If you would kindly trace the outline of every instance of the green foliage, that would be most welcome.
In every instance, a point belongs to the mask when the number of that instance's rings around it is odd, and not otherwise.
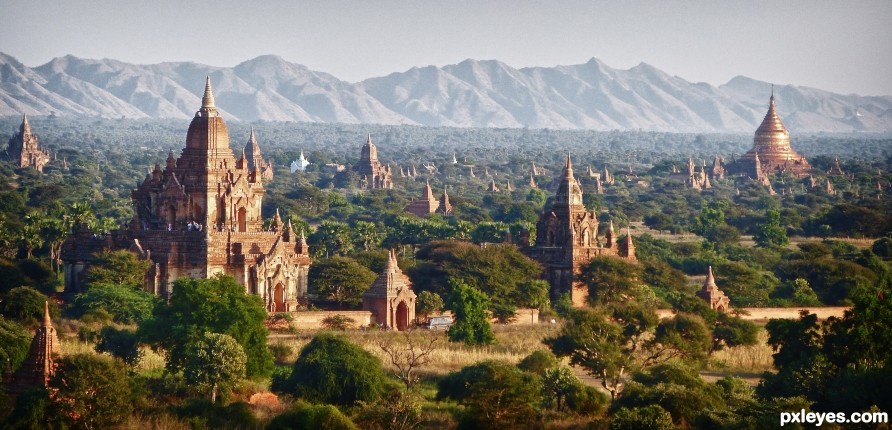
[[[626,301],[630,297],[636,298],[646,294],[647,287],[641,285],[642,273],[641,266],[621,259],[610,257],[598,257],[591,260],[589,264],[583,267],[580,280],[589,286],[589,300],[592,305],[604,305]]]
[[[52,400],[48,391],[42,387],[36,387],[35,389],[27,391],[19,396],[10,415],[4,421],[0,421],[0,425],[5,429],[26,430],[66,430],[70,428],[70,423]]]
[[[731,316],[724,313],[719,313],[712,329],[712,343],[711,352],[719,350],[725,347],[730,347],[756,345],[759,341],[758,336],[760,329],[756,324],[736,316]]]
[[[754,231],[753,238],[757,245],[761,247],[772,247],[783,246],[789,243],[789,239],[785,228],[780,225],[780,213],[776,210],[767,210],[765,216],[765,221],[757,226],[756,230]]]
[[[138,339],[134,331],[126,329],[118,329],[111,326],[106,326],[101,331],[99,335],[99,339],[95,347],[96,352],[104,352],[108,353],[112,356],[119,359],[132,368],[136,367],[142,358],[143,354],[139,347]]]
[[[489,306],[489,299],[486,294],[457,280],[450,280],[452,291],[447,302],[447,307],[452,310],[455,322],[447,331],[447,336],[451,342],[462,342],[469,345],[491,344],[495,339],[487,313]]]
[[[550,306],[549,294],[550,286],[547,281],[539,279],[528,279],[518,285],[517,297],[518,305],[520,306],[542,310],[548,309]]]
[[[123,324],[139,323],[151,317],[152,310],[157,299],[151,294],[141,289],[136,289],[132,287],[105,283],[94,283],[85,291],[75,296],[73,309],[76,315],[83,316],[89,314],[94,314],[99,311],[103,311],[109,314],[115,322]]]
[[[107,251],[97,255],[87,272],[86,277],[87,285],[102,284],[112,284],[130,287],[137,289],[143,285],[146,274],[152,264],[150,260],[142,260],[132,252],[122,250],[120,251]]]
[[[422,414],[421,397],[414,393],[397,390],[391,390],[375,402],[364,406],[356,418],[356,424],[365,429],[404,430],[413,430],[419,427],[424,418]]]
[[[581,381],[575,376],[570,368],[566,367],[553,367],[545,369],[541,376],[543,395],[547,404],[552,405],[559,412],[563,410],[564,406],[564,401],[574,389],[576,386],[581,384]]]
[[[43,320],[45,303],[49,303],[49,308],[51,316],[58,316],[58,311],[57,306],[46,296],[37,290],[30,287],[18,287],[10,290],[9,292],[0,303],[0,315],[14,321],[28,325],[34,325]]]
[[[332,330],[344,331],[351,328],[355,327],[355,321],[351,318],[344,315],[332,315],[324,318],[321,322],[322,326],[327,329]]]
[[[336,301],[341,308],[345,302],[356,306],[361,302],[363,293],[369,288],[376,278],[376,274],[349,257],[336,257],[316,260],[310,267],[308,277],[309,281],[308,290],[317,297]]]
[[[547,369],[556,367],[560,364],[557,358],[550,350],[539,349],[534,351],[520,361],[517,366],[521,370],[536,374],[541,376]]]
[[[187,360],[184,367],[184,378],[186,382],[200,390],[209,390],[211,401],[215,403],[218,391],[224,398],[234,386],[245,377],[247,357],[243,348],[233,337],[223,334],[207,332],[187,346]]]
[[[58,366],[55,375],[50,381],[50,388],[53,392],[53,399],[60,412],[70,420],[74,426],[82,428],[110,428],[126,420],[133,408],[133,393],[127,372],[123,365],[109,358],[92,354],[77,354],[63,357],[56,362]]]
[[[357,428],[350,419],[341,412],[335,406],[329,405],[316,405],[308,403],[302,401],[298,401],[287,411],[274,418],[266,427],[267,430],[301,430],[308,429],[331,430],[356,430]]]
[[[658,405],[649,405],[644,407],[631,409],[625,408],[621,408],[614,413],[610,422],[609,430],[672,430],[676,428],[672,421],[671,415]]]
[[[206,399],[191,399],[176,408],[177,415],[185,421],[193,428],[206,428],[210,429],[227,428],[239,428],[244,429],[259,428],[259,421],[252,412],[251,406],[244,402],[233,402],[228,405],[216,404]]]
[[[416,302],[416,315],[422,318],[426,318],[427,316],[441,312],[445,305],[443,299],[436,293],[429,291],[422,291],[417,295]]]
[[[385,375],[380,360],[361,348],[349,342],[346,338],[327,334],[316,335],[301,351],[293,366],[291,375],[284,391],[305,399],[341,405],[352,405],[358,401],[372,402],[379,398],[385,390]]]
[[[193,279],[181,278],[174,282],[172,294],[169,303],[159,302],[154,306],[152,318],[140,324],[139,332],[142,339],[154,348],[167,352],[167,369],[180,370],[186,363],[188,345],[207,332],[226,334],[233,337],[242,347],[247,357],[246,369],[248,377],[268,376],[273,368],[273,360],[267,344],[266,311],[259,296],[246,294],[243,287],[230,277],[219,275],[209,279]]]
[[[694,369],[678,363],[668,363],[651,368],[647,371],[636,374],[633,382],[629,384],[621,398],[610,407],[615,409],[619,408],[640,409],[650,406],[657,405],[669,413],[676,425],[683,428],[691,425],[700,413],[705,410],[715,410],[726,409],[722,391],[718,386],[705,382]]]
[[[478,429],[496,429],[535,428],[541,421],[539,406],[541,399],[541,386],[536,376],[522,371],[510,364],[493,361],[485,361],[464,368],[457,372],[452,372],[438,382],[437,399],[453,399],[466,407],[461,418],[459,428]]]
[[[0,317],[0,365],[5,367],[7,362],[14,369],[18,368],[20,364],[24,359],[28,352],[32,336],[25,328],[13,321]]]
[[[432,241],[417,252],[417,257],[420,261],[417,267],[409,272],[415,285],[425,286],[425,289],[447,297],[451,291],[450,280],[456,279],[487,294],[494,304],[499,303],[504,305],[525,306],[531,301],[540,300],[535,289],[521,288],[522,284],[538,277],[541,271],[539,264],[523,255],[516,246],[491,244],[484,248],[467,242],[455,241]]]
[[[656,328],[652,342],[654,360],[665,360],[677,358],[682,359],[688,363],[703,363],[712,346],[712,335],[701,317],[688,314],[677,314],[674,318],[661,320]]]

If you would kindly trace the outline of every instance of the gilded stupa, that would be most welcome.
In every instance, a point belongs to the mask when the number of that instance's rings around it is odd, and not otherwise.
[[[755,132],[753,148],[736,160],[734,164],[729,168],[733,173],[747,175],[754,179],[758,179],[756,163],[760,163],[761,172],[768,175],[787,172],[797,177],[803,176],[809,173],[811,167],[805,157],[793,150],[790,143],[790,135],[777,113],[774,94],[772,89],[768,110],[761,124]]]

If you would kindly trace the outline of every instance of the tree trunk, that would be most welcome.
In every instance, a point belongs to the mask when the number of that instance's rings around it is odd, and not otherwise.
[[[216,382],[212,385],[211,398],[212,404],[216,404],[216,400],[218,388],[218,386]]]

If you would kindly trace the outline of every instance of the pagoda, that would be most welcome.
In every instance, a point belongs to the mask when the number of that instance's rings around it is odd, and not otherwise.
[[[710,309],[722,312],[728,311],[730,307],[730,299],[718,287],[715,281],[712,269],[712,266],[709,266],[707,277],[701,289],[695,294],[706,302],[710,308]]]
[[[408,276],[399,268],[395,251],[391,250],[388,254],[388,258],[385,268],[372,285],[363,295],[363,309],[371,311],[373,322],[385,327],[402,331],[408,329],[410,322],[415,319],[415,303],[416,295],[412,289],[412,284]]]
[[[7,150],[8,155],[13,162],[17,164],[19,168],[31,167],[42,173],[45,165],[50,161],[50,155],[48,151],[40,148],[38,136],[33,134],[26,113],[19,128],[19,132],[9,140]]]
[[[12,373],[8,364],[3,376],[3,385],[10,397],[16,397],[36,387],[47,387],[56,370],[56,360],[62,355],[61,346],[56,330],[53,326],[49,313],[48,302],[45,302],[43,320],[40,327],[36,331],[32,340],[28,354],[16,372]]]
[[[186,145],[177,158],[170,150],[164,168],[157,164],[131,194],[135,214],[128,227],[103,235],[95,235],[82,228],[62,244],[62,259],[65,264],[65,287],[67,293],[76,294],[85,288],[85,275],[97,253],[109,250],[128,250],[153,263],[145,279],[145,290],[169,298],[174,280],[181,277],[208,278],[221,274],[232,276],[245,287],[246,292],[260,296],[271,313],[295,310],[306,300],[308,267],[311,263],[305,238],[284,222],[277,211],[271,223],[266,227],[261,213],[262,201],[265,194],[264,181],[271,177],[271,165],[262,158],[258,141],[252,131],[240,158],[236,159],[231,148],[227,126],[215,104],[209,77],[206,82],[201,106],[190,123],[186,136]]]
[[[768,111],[754,135],[754,145],[752,149],[737,159],[733,164],[728,167],[729,172],[757,179],[757,168],[766,175],[784,173],[788,172],[797,177],[806,176],[812,168],[805,157],[794,151],[791,146],[789,133],[782,122],[776,111],[775,98],[772,90]]]
[[[389,166],[381,164],[378,158],[377,146],[373,144],[370,133],[367,142],[362,148],[360,159],[357,165],[353,168],[359,176],[359,188],[364,189],[390,189],[393,187],[392,180],[392,173]],[[418,175],[413,165],[411,177]]]

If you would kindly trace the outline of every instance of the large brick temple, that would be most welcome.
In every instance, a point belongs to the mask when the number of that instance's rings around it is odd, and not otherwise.
[[[129,227],[99,237],[84,230],[76,233],[63,245],[62,258],[65,264],[65,284],[67,293],[81,291],[84,286],[84,276],[96,253],[106,250],[130,250],[155,263],[146,278],[146,289],[160,295],[170,295],[172,282],[180,277],[205,278],[218,274],[232,275],[250,293],[260,295],[270,312],[292,311],[298,308],[306,297],[308,267],[311,263],[303,233],[296,233],[289,223],[284,223],[277,213],[270,227],[265,230],[260,212],[265,191],[263,180],[272,178],[271,164],[263,160],[253,129],[240,158],[236,159],[231,148],[227,126],[216,107],[209,77],[200,106],[188,128],[185,147],[178,158],[170,151],[163,169],[158,163],[131,194],[135,213]]]
[[[588,287],[578,280],[582,267],[598,256],[613,256],[632,261],[637,261],[631,234],[627,231],[625,243],[620,244],[611,221],[605,229],[603,235],[599,234],[599,222],[594,211],[588,211],[583,204],[583,194],[581,185],[574,176],[569,153],[552,207],[543,213],[536,225],[536,240],[534,245],[525,249],[525,254],[541,263],[545,269],[545,279],[549,282],[554,299],[561,294],[570,293],[574,306],[585,306],[588,300]]]

